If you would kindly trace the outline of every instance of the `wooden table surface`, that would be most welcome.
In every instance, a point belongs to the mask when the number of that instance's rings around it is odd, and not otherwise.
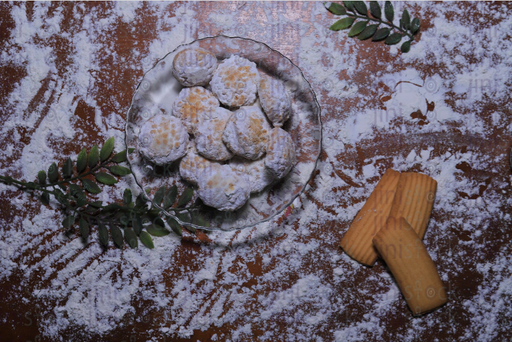
[[[337,19],[314,3],[285,2],[275,3],[250,2],[142,3],[135,11],[125,9],[131,4],[103,2],[1,3],[0,8],[0,51],[17,51],[18,57],[1,58],[0,122],[19,122],[12,117],[25,118],[33,124],[5,128],[0,138],[0,150],[13,151],[0,161],[0,169],[31,181],[37,176],[24,174],[20,161],[36,135],[40,123],[59,112],[63,96],[72,98],[70,120],[73,136],[47,134],[45,142],[54,152],[54,161],[61,163],[84,147],[102,143],[110,135],[121,136],[134,88],[158,57],[158,53],[201,37],[217,35],[242,36],[260,40],[287,56],[300,67],[316,93],[322,110],[324,147],[318,168],[305,194],[301,195],[301,206],[288,219],[281,215],[266,228],[234,233],[187,234],[175,240],[170,264],[155,282],[141,279],[137,270],[132,277],[141,281],[141,290],[131,294],[129,302],[134,309],[120,318],[112,318],[116,326],[102,333],[76,322],[58,326],[57,337],[48,336],[55,308],[63,306],[72,294],[64,292],[60,299],[36,295],[42,289],[50,289],[67,264],[55,265],[49,278],[41,268],[27,275],[23,270],[71,243],[58,238],[63,234],[60,212],[53,208],[55,227],[47,227],[51,233],[36,237],[20,254],[2,243],[2,258],[17,265],[9,276],[0,279],[0,341],[144,341],[148,340],[177,341],[243,340],[248,341],[333,341],[356,340],[357,336],[369,341],[443,341],[510,340],[512,282],[510,232],[511,199],[509,156],[512,111],[510,92],[493,92],[494,82],[508,82],[505,75],[498,81],[476,76],[471,90],[485,92],[474,101],[474,109],[460,102],[464,97],[451,81],[459,74],[447,66],[434,46],[421,47],[424,58],[405,58],[395,47],[347,38],[346,32],[318,31],[329,26]],[[453,164],[456,169],[456,180],[469,186],[458,191],[441,182],[425,241],[448,288],[449,304],[422,318],[413,318],[382,262],[370,268],[356,264],[344,255],[338,244],[355,214],[387,168],[422,172],[442,181],[443,171]],[[512,3],[431,3],[423,5],[396,2],[396,8],[406,7],[423,21],[418,41],[436,36],[440,44],[452,39],[440,24],[440,12],[448,23],[461,23],[477,32],[504,24],[512,8]],[[406,113],[362,138],[354,137],[354,120],[368,114],[376,117],[401,87],[391,88],[381,77],[391,72],[415,70],[425,82],[419,86],[441,88],[446,97],[443,101],[426,99],[427,112]],[[19,191],[3,188],[0,199],[0,241],[23,229],[25,219],[37,218],[42,205]],[[290,289],[308,274],[324,285],[312,299],[288,300],[290,306],[264,318],[268,305],[259,302],[277,290]],[[32,22],[43,19],[43,31],[31,35],[33,46],[49,48],[53,57],[47,63],[56,66],[43,77],[33,77],[41,71],[27,68],[30,53],[19,18]],[[510,38],[489,35],[489,49],[482,57],[458,46],[445,54],[464,57],[461,66],[478,65],[488,58],[490,68],[511,62],[492,52],[500,46],[497,40],[510,43]],[[214,255],[219,265],[214,280],[201,280],[185,291],[193,303],[188,314],[176,311],[180,282],[196,275]],[[312,58],[327,68],[336,69],[332,62],[334,54],[350,54],[350,71],[337,71],[321,82]],[[217,301],[222,308],[221,323],[212,319],[186,337],[178,333],[179,327],[198,327],[192,320],[212,311]],[[26,106],[20,109],[9,96],[26,81],[32,86]],[[468,120],[444,120],[432,131],[428,127],[446,108]],[[83,56],[83,47],[72,44],[82,35],[93,37],[94,54]],[[77,249],[73,259],[90,252],[86,265],[104,260],[91,246]],[[169,301],[169,307],[158,307],[144,296],[154,290]],[[80,59],[92,64],[85,80],[73,78]],[[425,161],[406,162],[411,151],[431,153]],[[314,323],[303,319],[307,313],[328,314]],[[341,86],[357,86],[357,96],[346,96]],[[376,308],[390,292],[393,296],[384,312]],[[59,12],[60,23],[53,33],[51,19]],[[488,318],[488,331],[478,323],[478,317]],[[364,169],[370,164],[376,172],[368,179]],[[316,212],[318,216],[305,223],[300,219]],[[249,323],[249,333],[234,335]],[[102,18],[114,18],[111,24],[102,26]],[[243,281],[229,282],[229,272]],[[318,49],[309,44],[317,33]],[[112,277],[123,275],[120,264]],[[68,283],[79,278],[79,274],[64,279]],[[327,45],[333,48],[331,56],[325,53]],[[111,248],[123,260],[125,253]],[[403,82],[413,83],[404,72]],[[309,248],[307,254],[295,246]],[[233,298],[247,294],[241,302]],[[485,129],[475,129],[478,121]],[[37,249],[46,242],[48,249]],[[113,189],[112,196],[122,198]],[[346,83],[333,83],[334,78]]]

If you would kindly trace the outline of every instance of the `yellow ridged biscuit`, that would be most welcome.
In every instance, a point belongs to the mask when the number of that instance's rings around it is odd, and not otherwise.
[[[410,172],[406,172],[401,174],[393,204],[389,213],[389,217],[387,224],[391,225],[395,224],[399,225],[400,218],[404,217],[409,224],[410,224],[421,240],[424,236],[431,213],[435,197],[437,186],[437,182],[432,178],[424,174]]]
[[[430,311],[442,305],[447,302],[447,297],[445,289],[434,264],[431,258],[421,240],[409,223],[402,217],[398,220],[398,224],[388,224],[377,233],[373,239],[373,243],[394,276],[407,303],[414,315],[420,315]]]
[[[378,255],[372,243],[372,239],[377,232],[385,225],[395,196],[395,191],[400,178],[400,173],[389,168],[381,179],[363,207],[359,212],[341,241],[340,245],[346,253],[354,259],[366,265],[372,266],[377,259]]]

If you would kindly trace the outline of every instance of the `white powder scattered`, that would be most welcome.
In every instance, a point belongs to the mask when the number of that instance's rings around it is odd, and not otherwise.
[[[80,340],[111,333],[148,341],[191,337],[195,342],[198,331],[214,331],[211,341],[304,341],[431,340],[482,341],[510,339],[512,272],[510,252],[510,214],[502,211],[512,205],[507,159],[512,129],[510,99],[512,62],[510,33],[512,25],[508,4],[480,2],[463,6],[459,3],[394,3],[397,14],[406,6],[413,16],[425,18],[420,41],[413,43],[409,54],[402,54],[394,47],[347,38],[346,33],[327,30],[335,19],[320,3],[284,3],[248,2],[212,3],[146,3],[118,2],[112,5],[72,4],[72,22],[66,21],[64,8],[50,11],[51,3],[33,3],[33,12],[27,16],[28,3],[15,3],[10,11],[14,24],[0,54],[0,66],[20,68],[20,75],[1,100],[0,173],[34,181],[38,170],[69,157],[60,153],[63,142],[85,146],[84,126],[93,125],[100,142],[111,135],[116,137],[116,150],[123,150],[124,120],[134,88],[154,62],[180,45],[201,37],[218,34],[246,36],[268,44],[296,62],[312,85],[322,108],[324,153],[319,164],[319,173],[294,207],[292,214],[277,225],[278,219],[241,232],[209,232],[210,244],[184,243],[174,235],[154,239],[155,249],[112,249],[103,254],[94,231],[89,245],[84,248],[79,237],[64,238],[60,224],[63,218],[55,202],[50,209],[41,205],[36,199],[0,184],[8,219],[0,222],[0,280],[6,284],[19,277],[19,303],[37,303],[41,308],[37,329],[51,341]],[[424,241],[448,289],[450,300],[443,308],[422,318],[412,318],[396,284],[381,262],[371,269],[359,265],[340,250],[337,243],[387,167],[402,171],[421,171],[438,180],[438,195]],[[135,183],[128,178],[98,197],[108,203],[120,198],[119,188],[130,187],[136,192]],[[66,43],[67,67],[62,66],[53,42],[57,37]],[[94,110],[89,123],[74,115],[80,101]],[[106,99],[99,89],[106,83],[128,94]],[[119,46],[142,34],[146,40],[132,44],[126,53]],[[152,321],[149,331],[126,331],[123,324],[133,328]],[[1,321],[18,326],[19,322],[0,314]]]

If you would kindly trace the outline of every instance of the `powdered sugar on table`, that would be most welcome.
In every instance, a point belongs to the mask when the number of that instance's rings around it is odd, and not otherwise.
[[[3,13],[0,66],[4,68],[0,106],[0,174],[33,181],[40,169],[75,156],[83,148],[115,135],[118,152],[123,149],[125,116],[135,87],[155,61],[181,44],[203,37],[220,34],[256,39],[281,52],[301,68],[316,94],[322,109],[324,152],[316,175],[291,211],[271,221],[243,231],[208,233],[208,243],[191,236],[181,239],[173,234],[154,239],[155,249],[112,249],[102,252],[95,233],[86,247],[76,235],[66,239],[60,226],[62,219],[57,203],[42,207],[34,198],[1,184],[0,281],[5,294],[0,322],[27,340],[34,340],[37,334],[48,341],[133,339],[153,341],[179,338],[204,341],[271,341],[446,340],[510,340],[512,277],[510,237],[512,195],[508,156],[512,131],[510,101],[512,62],[510,58],[512,21],[509,3],[394,3],[396,13],[407,7],[412,16],[422,18],[421,38],[404,55],[395,47],[347,38],[346,33],[327,30],[336,18],[326,11],[321,2],[120,3],[32,3],[0,4]],[[381,262],[371,269],[360,266],[339,249],[338,242],[386,169],[390,167],[400,171],[420,171],[438,180],[438,193],[424,242],[438,269],[450,295],[448,304],[425,317],[413,318],[389,272]],[[97,197],[107,203],[120,199],[123,186],[138,192],[135,182],[128,177]]]

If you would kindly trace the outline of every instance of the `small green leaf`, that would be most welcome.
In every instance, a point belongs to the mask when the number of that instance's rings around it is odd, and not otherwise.
[[[135,208],[141,208],[145,207],[146,200],[143,193],[142,192],[137,196],[136,201]]]
[[[101,149],[100,153],[100,157],[101,161],[103,161],[107,160],[112,153],[114,148],[114,137],[110,137],[105,143]]]
[[[46,182],[46,172],[43,170],[42,170],[38,172],[38,180],[39,184],[45,184]]]
[[[343,30],[348,28],[352,25],[355,20],[355,18],[350,17],[346,17],[335,22],[330,28],[331,30],[336,31]]]
[[[413,35],[417,34],[420,28],[420,20],[418,18],[414,18],[411,23],[411,27],[410,30]]]
[[[177,218],[181,221],[184,222],[189,222],[191,221],[188,212],[178,212],[180,213],[175,213]]]
[[[370,12],[374,18],[380,19],[382,14],[381,12],[381,8],[378,2],[376,1],[370,1]]]
[[[128,204],[132,203],[132,191],[129,189],[125,189],[124,193],[123,194],[123,203],[126,205],[130,205]]]
[[[184,228],[188,231],[193,234],[195,234],[196,230],[196,228],[189,226],[184,226]]]
[[[358,35],[358,39],[360,40],[364,40],[369,38],[373,36],[375,33],[377,29],[378,25],[369,25]]]
[[[347,10],[354,11],[354,1],[343,1],[343,3]]]
[[[134,232],[138,235],[140,235],[142,231],[143,226],[142,223],[142,219],[140,216],[136,215],[135,215],[132,220],[132,226],[134,230]]]
[[[165,224],[162,218],[158,216],[157,216],[155,217],[154,217],[152,222],[154,222],[152,223],[160,226],[163,227],[165,226]]]
[[[83,183],[84,187],[88,192],[93,194],[97,194],[101,192],[101,190],[97,184],[91,180],[87,179],[81,179],[82,183]]]
[[[85,194],[82,189],[82,188],[75,184],[70,184],[70,193],[74,198],[77,206],[80,207],[84,206],[87,202],[87,199]]]
[[[128,154],[130,154],[134,152],[135,150],[135,148],[129,148],[128,150]]]
[[[174,233],[179,236],[182,236],[182,229],[180,225],[174,218],[170,217],[168,217],[167,220],[167,222],[171,228]]]
[[[162,186],[156,191],[153,199],[153,203],[157,204],[155,205],[160,205],[165,194],[166,189],[165,186]]]
[[[69,205],[67,197],[59,189],[55,189],[54,192],[55,197],[59,203],[60,203],[65,206],[67,206]]]
[[[384,39],[389,35],[390,31],[390,29],[388,28],[381,28],[383,29],[379,29],[374,36],[373,35],[372,41],[380,41]]]
[[[85,219],[81,218],[80,217],[79,224],[80,233],[81,235],[83,240],[86,241],[88,240],[89,234],[89,225],[87,221]]]
[[[49,202],[50,198],[48,193],[42,193],[40,198],[42,203],[45,205],[49,205]]]
[[[92,205],[90,206],[97,208],[101,208],[102,206],[102,201],[95,201],[89,204]]]
[[[89,152],[88,160],[89,168],[91,168],[91,169],[95,166],[96,166],[99,161],[99,150],[97,145],[94,145]]]
[[[402,40],[402,35],[399,33],[393,33],[387,37],[385,41],[385,44],[390,45],[394,45],[400,42],[401,38]]]
[[[128,168],[121,166],[117,165],[113,165],[109,167],[109,169],[113,175],[120,176],[120,177],[125,176],[131,173],[131,170]]]
[[[48,170],[48,179],[50,184],[51,184],[55,183],[58,179],[58,169],[56,164],[54,163],[52,163]]]
[[[104,248],[108,248],[109,237],[109,233],[107,229],[103,223],[101,222],[99,222],[98,227],[99,236],[99,240],[101,244]]]
[[[75,221],[75,217],[71,215],[70,215],[63,219],[63,221],[62,224],[64,228],[68,228],[72,226],[73,225]]]
[[[206,227],[210,227],[210,223],[206,217],[200,213],[196,213],[192,215],[193,221],[196,225]]]
[[[392,4],[390,1],[386,1],[385,4],[384,10],[386,19],[390,22],[392,23],[394,19],[394,9]]]
[[[119,222],[123,228],[128,226],[129,225],[131,221],[128,214],[125,212],[121,212],[121,211],[116,213],[116,217],[117,217]]]
[[[117,210],[122,208],[123,207],[116,203],[111,203],[104,207],[103,206],[103,211],[105,212],[109,212]]]
[[[116,247],[120,249],[123,247],[123,236],[121,231],[120,228],[115,225],[110,225],[110,229],[113,240]]]
[[[408,41],[404,42],[401,46],[401,51],[404,53],[406,53],[410,51],[410,47],[411,41]]]
[[[192,188],[188,187],[189,188],[186,188],[180,197],[177,204],[177,207],[180,208],[184,207],[191,199],[193,195],[194,190]]]
[[[95,176],[96,180],[101,183],[107,185],[113,185],[117,183],[118,181],[112,176],[106,173],[102,172],[99,172],[95,174]]]
[[[402,25],[404,29],[409,30],[410,28],[410,16],[408,11],[406,10],[408,9],[404,9],[403,11],[401,21],[402,19]]]
[[[143,231],[144,232],[141,232],[139,237],[141,241],[147,248],[154,249],[154,245],[151,237],[147,232]]]
[[[138,241],[137,236],[133,230],[129,228],[126,228],[124,231],[125,234],[124,235],[125,240],[131,248],[137,248],[138,246]]]
[[[111,160],[115,163],[119,163],[124,162],[127,160],[127,155],[126,150],[124,150],[114,155]]]
[[[100,209],[96,208],[95,208],[90,205],[89,205],[84,209],[85,213],[90,214],[92,214],[98,211]]]
[[[346,10],[345,9],[342,5],[335,3],[331,3],[331,4],[328,9],[330,12],[336,15],[344,15],[346,14]]]
[[[33,190],[36,189],[37,186],[35,182],[27,182],[25,186],[29,189]]]
[[[82,192],[81,188],[76,184],[71,184],[69,185],[70,193],[73,197],[74,196],[78,193]]]
[[[71,177],[73,169],[73,163],[71,159],[72,158],[67,158],[63,165],[62,170],[62,172],[63,178],[67,179]]]
[[[173,203],[175,202],[177,194],[177,186],[175,185],[173,185],[168,191],[165,196],[163,201],[163,205],[164,209],[167,209],[172,206]]]
[[[150,225],[146,227],[146,231],[150,234],[154,236],[165,236],[169,234],[170,232],[162,226],[155,224],[150,224]]]
[[[349,37],[353,37],[359,35],[365,28],[368,22],[369,21],[361,21],[363,22],[358,22],[355,24],[353,26],[349,32],[348,35]]]
[[[368,11],[367,7],[364,1],[355,1],[353,2],[355,10],[358,12],[362,15],[366,16]]]
[[[78,155],[77,160],[77,170],[78,174],[82,173],[85,169],[87,165],[87,152],[85,148],[83,149],[82,149]]]

